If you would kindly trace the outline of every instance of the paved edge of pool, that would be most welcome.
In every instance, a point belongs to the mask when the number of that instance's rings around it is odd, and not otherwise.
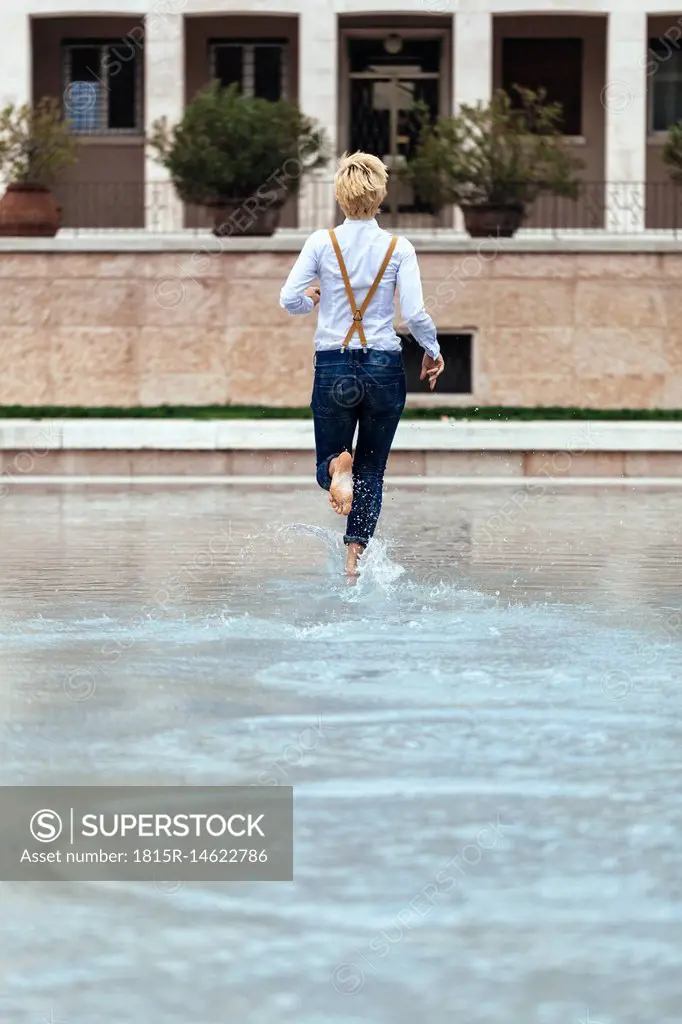
[[[308,478],[315,448],[312,420],[242,420],[228,421],[97,419],[0,420],[0,478],[16,480],[26,476],[85,477]],[[682,421],[549,421],[515,422],[402,420],[387,471],[391,477],[405,479],[471,479],[508,480],[532,478],[605,480],[628,479],[675,480],[682,477]]]

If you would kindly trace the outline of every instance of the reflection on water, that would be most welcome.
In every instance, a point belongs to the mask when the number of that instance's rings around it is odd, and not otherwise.
[[[0,733],[4,784],[109,783],[294,784],[297,808],[294,884],[171,885],[121,884],[0,885],[0,1020],[6,1024],[51,1020],[75,1024],[233,1024],[451,1023],[502,1024],[672,1024],[680,1018],[681,804],[679,780],[682,740],[679,498],[676,493],[562,491],[515,501],[512,489],[389,490],[381,540],[368,552],[365,572],[356,587],[343,581],[340,525],[316,491],[191,488],[184,490],[13,490],[0,504],[4,565],[0,588]]]

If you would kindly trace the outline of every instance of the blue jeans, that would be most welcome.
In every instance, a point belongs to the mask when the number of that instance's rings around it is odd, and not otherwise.
[[[345,544],[355,542],[365,545],[374,534],[381,511],[384,473],[389,453],[406,400],[406,386],[401,353],[377,350],[349,349],[318,352],[315,358],[315,375],[311,406],[314,418],[317,464],[317,482],[326,490],[330,489],[329,463],[343,451],[352,452],[355,429],[359,425],[358,437],[353,466],[354,494],[352,509],[347,521]]]

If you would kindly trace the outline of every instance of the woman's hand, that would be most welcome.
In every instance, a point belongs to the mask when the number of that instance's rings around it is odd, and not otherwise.
[[[443,372],[446,367],[442,355],[435,359],[425,353],[423,359],[420,380],[423,380],[428,377],[430,390],[433,391],[436,385],[437,379]]]
[[[313,300],[315,306],[319,304],[320,298],[320,288],[315,286],[306,289],[304,293],[305,295]]]

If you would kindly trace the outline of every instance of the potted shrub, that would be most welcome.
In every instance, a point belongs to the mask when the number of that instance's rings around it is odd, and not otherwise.
[[[505,90],[496,91],[489,104],[462,105],[457,115],[432,121],[422,108],[419,140],[415,154],[403,173],[413,186],[419,198],[437,209],[453,203],[461,207],[468,233],[473,237],[511,237],[522,224],[528,207],[542,192],[576,199],[580,188],[576,173],[583,165],[569,150],[560,130],[562,108],[560,104],[545,103],[545,93],[516,87],[520,103],[514,104]]]
[[[60,228],[61,214],[50,191],[50,186],[55,183],[63,169],[76,161],[76,141],[70,134],[68,122],[63,119],[59,103],[55,98],[45,97],[36,106],[10,104],[0,111],[0,174],[8,184],[0,203],[0,236],[54,236]]]
[[[214,208],[214,234],[272,235],[278,225],[281,208],[288,196],[297,192],[306,172],[326,163],[323,134],[311,119],[302,114],[296,104],[286,100],[272,101],[241,94],[236,84],[226,88],[215,83],[198,93],[186,108],[182,120],[171,129],[165,117],[155,122],[149,142],[160,163],[167,168],[180,199],[187,203]]]

